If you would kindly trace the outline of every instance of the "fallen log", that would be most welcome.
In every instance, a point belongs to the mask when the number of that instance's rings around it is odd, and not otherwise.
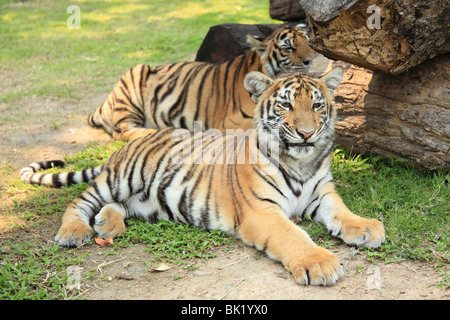
[[[272,19],[280,20],[287,22],[297,22],[301,20],[304,20],[306,16],[304,10],[302,9],[298,0],[270,0],[269,9],[269,14]]]
[[[345,70],[343,82],[335,89],[335,103],[338,109],[338,119],[336,123],[337,143],[348,150],[352,150],[357,153],[370,153],[384,157],[403,158],[416,167],[450,169],[450,54],[446,54],[437,57],[407,71],[398,76],[393,76],[367,70],[344,62],[334,62],[329,64],[343,66]]]
[[[450,52],[450,8],[448,0],[384,0],[380,1],[368,0],[319,0],[315,1],[299,0],[301,6],[306,13],[309,27],[308,32],[311,40],[310,44],[313,49],[331,59],[344,61],[376,71],[397,75],[419,64],[440,54]]]
[[[255,25],[231,23],[223,24],[212,26],[205,37],[197,53],[195,61],[199,61],[217,63],[221,63],[229,60],[241,54],[250,49],[250,45],[246,41],[248,33],[259,40],[265,39],[277,29],[283,26],[282,24],[261,24]]]

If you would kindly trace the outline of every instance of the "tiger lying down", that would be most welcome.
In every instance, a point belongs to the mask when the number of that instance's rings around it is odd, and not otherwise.
[[[306,77],[296,72],[285,73],[274,79],[255,71],[245,77],[245,87],[257,103],[255,111],[253,136],[255,140],[253,148],[249,138],[236,143],[235,136],[223,134],[218,131],[190,132],[185,129],[162,129],[154,134],[132,141],[114,153],[105,165],[79,172],[51,174],[37,174],[35,170],[49,167],[51,162],[34,163],[20,171],[23,182],[57,186],[93,181],[91,186],[67,208],[62,219],[62,225],[54,240],[63,246],[78,246],[90,240],[96,231],[100,237],[115,237],[125,232],[124,218],[135,217],[151,220],[169,219],[207,229],[218,229],[236,236],[246,243],[266,252],[271,257],[282,262],[299,284],[332,285],[342,276],[342,269],[336,256],[315,244],[304,230],[289,219],[306,215],[324,224],[332,235],[351,245],[376,248],[385,240],[383,224],[375,219],[366,219],[351,213],[335,190],[330,169],[334,144],[336,110],[332,102],[332,92],[342,79],[342,68],[335,68],[317,80]],[[231,145],[235,153],[223,160],[223,156]],[[239,162],[238,155],[243,152],[248,160]],[[198,161],[202,152],[204,159]],[[180,130],[187,134],[176,134]],[[53,162],[57,166],[62,162]]]
[[[215,64],[203,62],[182,62],[152,67],[142,64],[133,67],[123,75],[105,101],[88,117],[88,123],[94,127],[101,127],[115,139],[129,141],[153,133],[158,129],[170,127],[192,129],[195,121],[201,121],[204,129],[215,128],[221,130],[240,128],[246,130],[252,127],[252,118],[255,105],[243,85],[245,75],[252,71],[260,71],[272,78],[283,72],[293,70],[305,72],[316,53],[309,47],[307,37],[301,28],[293,27],[284,27],[274,31],[266,40],[260,41],[248,34],[247,41],[252,48],[245,53],[221,64]]]

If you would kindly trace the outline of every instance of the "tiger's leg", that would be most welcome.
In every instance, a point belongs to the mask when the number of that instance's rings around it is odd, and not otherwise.
[[[148,90],[148,83],[153,72],[149,65],[140,64],[133,67],[126,72],[118,82],[103,104],[92,113],[88,119],[89,124],[94,127],[102,127],[117,140],[121,140],[130,141],[154,132],[145,128],[146,117],[145,110],[145,103]]]
[[[89,186],[83,194],[73,201],[67,208],[62,218],[62,224],[54,240],[61,246],[74,247],[79,246],[89,241],[92,237],[94,233],[94,229],[90,225],[91,219],[99,212],[101,208],[108,204],[114,202],[109,188],[104,186],[108,184],[107,183],[108,172],[103,171],[96,179],[91,186]]]
[[[293,275],[297,283],[301,284],[322,285],[330,285],[335,283],[343,274],[342,268],[339,263],[338,258],[327,250],[316,245],[305,232],[291,221],[281,212],[278,212],[276,209],[272,212],[265,211],[255,212],[249,212],[243,219],[239,225],[238,230],[238,234],[243,241],[250,245],[254,245],[261,250],[265,250],[270,257],[281,261],[284,265]]]
[[[99,213],[95,217],[95,221],[94,228],[98,235],[103,238],[114,237],[121,235],[125,232],[125,225],[124,221],[127,216],[127,211],[125,207],[121,204],[113,203],[114,204],[109,204],[103,207]]]
[[[336,191],[332,182],[327,182],[319,191],[320,204],[316,211],[315,220],[323,223],[331,234],[343,240],[346,244],[353,245],[360,247],[378,248],[385,239],[385,234],[383,224],[379,221],[375,219],[367,219],[353,214],[346,206],[341,198]]]
[[[92,237],[94,233],[94,229],[90,227],[89,222],[92,215],[93,208],[91,208],[81,197],[78,198],[67,207],[62,219],[62,224],[55,238],[55,240],[59,245],[69,247],[77,247],[89,241]]]

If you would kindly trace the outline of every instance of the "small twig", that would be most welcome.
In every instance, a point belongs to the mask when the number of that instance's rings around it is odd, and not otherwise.
[[[46,238],[43,236],[37,233],[33,233],[35,237],[36,237],[44,241],[54,244],[58,243],[56,242]]]
[[[431,196],[428,201],[429,202],[433,199],[440,190],[441,187],[445,182],[447,180],[443,180],[442,182],[434,192]]]
[[[416,273],[419,271],[412,269],[414,268],[408,267],[406,268]]]
[[[221,270],[225,268],[239,263],[245,259],[246,258],[247,258],[247,262],[250,258],[250,256],[246,256],[246,257],[244,257],[237,261],[232,263],[230,263],[222,267],[219,267],[219,270]]]
[[[232,287],[225,295],[218,299],[220,300],[224,299],[233,289],[238,287],[242,282],[246,280],[244,277],[243,279],[239,281],[236,285],[237,286]]]
[[[97,266],[97,271],[102,275],[103,275],[102,270],[101,268],[116,262],[123,260],[125,258],[121,258],[113,261],[108,262],[104,262],[101,264]]]
[[[84,243],[83,243],[80,245],[72,249],[71,252],[78,250],[82,248],[86,245],[90,243],[92,240]]]
[[[80,290],[77,295],[72,297],[73,296],[66,298],[69,299],[73,299],[79,297],[84,294],[91,290],[94,287],[89,287],[91,288],[88,288],[83,291]]]

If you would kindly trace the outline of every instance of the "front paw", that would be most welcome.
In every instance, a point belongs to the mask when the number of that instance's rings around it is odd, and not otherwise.
[[[334,227],[332,231],[332,235],[342,239],[346,244],[353,245],[360,247],[378,248],[385,239],[385,233],[383,225],[381,222],[375,219],[367,219],[351,214],[353,215],[336,214],[334,218]]]
[[[121,235],[125,233],[125,229],[124,216],[117,211],[113,205],[109,205],[104,207],[103,207],[99,214],[95,217],[95,221],[94,228],[97,233],[101,237],[105,239],[109,237],[115,237]]]
[[[77,247],[87,242],[93,237],[94,231],[92,228],[81,221],[73,221],[70,223],[63,223],[59,231],[55,237],[55,240],[59,245],[69,247]]]
[[[297,258],[290,263],[290,267],[288,267],[293,275],[297,283],[307,285],[333,285],[343,274],[343,270],[339,263],[338,258],[327,250],[317,246],[309,250],[303,255]]]

